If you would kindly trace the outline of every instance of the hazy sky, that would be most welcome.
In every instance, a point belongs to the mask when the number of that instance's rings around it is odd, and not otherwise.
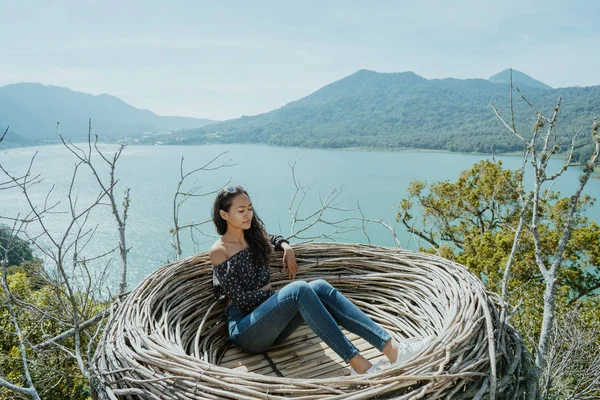
[[[352,0],[252,1],[157,1],[153,0],[55,1],[0,0],[0,86],[23,81],[56,85],[94,94],[106,93],[114,95],[136,107],[149,109],[160,115],[177,115],[216,119],[226,119],[269,111],[305,96],[330,83],[361,69],[389,72],[412,71],[426,78],[486,78],[508,67],[520,70],[554,87],[600,85],[600,0],[464,0],[356,1]]]

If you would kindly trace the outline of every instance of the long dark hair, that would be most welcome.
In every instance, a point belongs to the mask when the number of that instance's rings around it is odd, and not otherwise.
[[[255,262],[259,265],[268,265],[270,256],[272,251],[264,224],[253,209],[253,216],[250,228],[244,231],[244,237],[248,245]],[[225,234],[227,230],[227,222],[221,216],[219,212],[221,210],[229,212],[235,197],[241,194],[245,194],[250,198],[246,190],[235,188],[235,192],[231,193],[224,189],[220,190],[215,199],[212,212],[212,219],[215,225],[218,234],[221,235]]]

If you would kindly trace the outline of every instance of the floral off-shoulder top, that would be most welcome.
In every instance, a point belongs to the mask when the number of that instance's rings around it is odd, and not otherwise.
[[[215,298],[219,301],[229,298],[243,313],[249,313],[259,306],[263,302],[275,293],[272,289],[266,290],[258,290],[262,287],[270,283],[270,273],[268,265],[256,265],[253,259],[250,249],[248,247],[234,254],[222,263],[213,266],[213,285]],[[288,242],[281,236],[269,235],[270,244],[274,245],[276,250],[282,250],[281,246],[283,242]]]

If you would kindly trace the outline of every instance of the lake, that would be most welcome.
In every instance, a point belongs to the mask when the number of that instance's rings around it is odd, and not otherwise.
[[[417,249],[420,242],[395,221],[399,200],[406,196],[408,184],[415,179],[430,181],[457,180],[459,173],[488,155],[409,151],[401,152],[324,150],[239,144],[235,145],[180,146],[127,146],[118,162],[116,174],[119,180],[114,191],[121,196],[127,186],[131,191],[131,201],[126,234],[129,253],[129,283],[131,288],[144,277],[174,257],[169,230],[173,227],[173,199],[180,176],[180,159],[185,157],[184,170],[189,171],[199,167],[225,151],[220,161],[230,160],[234,166],[210,171],[202,171],[192,176],[183,189],[201,185],[200,193],[210,193],[224,186],[227,182],[242,183],[247,187],[256,211],[263,220],[269,232],[289,236],[291,230],[289,205],[296,190],[290,166],[295,163],[296,183],[309,188],[297,216],[303,218],[314,212],[333,190],[338,194],[333,205],[338,211],[326,212],[322,219],[332,222],[354,217],[339,229],[323,224],[317,224],[303,234],[306,239],[315,238],[322,234],[331,235],[339,242],[355,242],[394,246],[394,239],[389,230],[377,223],[368,223],[363,231],[356,208],[359,203],[365,218],[384,221],[393,226],[403,248]],[[46,225],[56,238],[62,235],[69,220],[67,195],[76,160],[61,144],[0,151],[0,162],[14,174],[25,173],[33,154],[37,152],[32,172],[43,176],[45,180],[30,190],[32,201],[40,207],[44,204],[49,189],[48,204],[61,203],[45,219]],[[117,228],[108,206],[102,206],[91,215],[87,226],[97,229],[85,252],[90,256],[101,253],[117,246]],[[81,166],[73,187],[73,199],[77,198],[77,209],[82,210],[94,201],[99,192],[98,184],[86,168]],[[180,225],[208,220],[214,194],[201,197],[190,197],[180,208]],[[20,191],[15,190],[0,191],[0,216],[14,216],[27,210]],[[217,237],[211,223],[203,226],[204,235],[198,235],[195,245],[184,232],[184,256],[207,250]],[[552,189],[571,194],[576,186],[580,168],[567,170]],[[113,289],[117,286],[119,262],[115,254],[110,267],[113,271],[107,282]],[[600,199],[600,180],[594,179],[588,183],[585,193]],[[504,167],[515,169],[521,165],[521,158],[516,156],[501,156]],[[113,145],[102,145],[103,151],[111,155],[117,147]],[[551,165],[553,170],[560,168],[561,160],[557,158]],[[296,231],[307,226],[310,222],[297,222]],[[589,215],[600,222],[600,215],[591,209]],[[108,170],[103,166],[101,171],[107,179]],[[96,165],[101,166],[101,160],[96,156]]]

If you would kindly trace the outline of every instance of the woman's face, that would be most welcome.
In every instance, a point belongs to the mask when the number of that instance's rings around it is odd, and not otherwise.
[[[233,198],[231,207],[227,212],[223,210],[219,211],[222,218],[227,221],[228,227],[232,227],[244,230],[249,229],[254,215],[252,205],[248,196],[244,193],[240,193]]]

